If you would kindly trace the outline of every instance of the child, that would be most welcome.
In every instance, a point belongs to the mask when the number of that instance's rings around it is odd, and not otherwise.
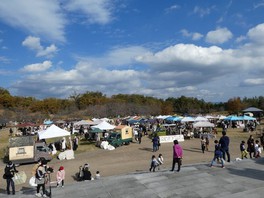
[[[215,145],[215,150],[214,157],[210,165],[210,167],[212,167],[214,162],[216,159],[220,159],[221,161],[222,168],[226,168],[224,166],[223,154],[221,150],[221,146],[219,144],[218,140],[216,140],[214,141]]]
[[[152,155],[151,164],[149,171],[151,172],[152,169],[153,171],[154,173],[156,168],[159,164],[159,163],[156,158],[155,155]]]
[[[245,142],[246,141],[241,141],[240,147],[241,155],[241,159],[246,158],[247,158],[247,156],[248,152],[246,151]]]
[[[158,164],[158,169],[160,169],[160,167],[164,162],[164,160],[162,154],[159,154],[158,158],[157,162],[158,160],[159,166]]]
[[[259,144],[259,140],[256,140],[255,143],[255,158],[259,158],[260,157],[261,149],[260,145]]]
[[[61,183],[61,188],[62,187],[64,187],[65,173],[64,167],[62,166],[60,166],[59,171],[58,169],[56,177],[57,181],[57,187],[59,187]]]
[[[101,175],[100,177],[100,172],[98,171],[96,171],[95,179],[98,180],[96,179],[100,179]]]
[[[83,166],[79,166],[78,179],[80,181],[84,180],[83,179]]]

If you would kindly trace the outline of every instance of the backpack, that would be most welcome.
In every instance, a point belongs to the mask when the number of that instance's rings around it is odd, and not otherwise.
[[[3,178],[6,179],[10,179],[14,176],[11,170],[12,170],[13,167],[8,165],[5,167]]]

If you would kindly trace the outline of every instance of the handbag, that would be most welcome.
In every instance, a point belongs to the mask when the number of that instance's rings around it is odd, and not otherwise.
[[[3,179],[6,179],[6,174],[3,174]]]

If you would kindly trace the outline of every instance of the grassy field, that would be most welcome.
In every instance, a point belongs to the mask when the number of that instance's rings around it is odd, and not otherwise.
[[[249,135],[253,135],[255,137],[253,138],[258,138],[260,135],[263,128],[263,123],[260,124],[262,125],[258,125],[257,130],[253,132],[249,133],[247,132],[243,132],[243,129],[239,128],[232,129],[228,129],[228,135],[234,144],[239,145],[239,144],[242,140],[247,141]],[[8,150],[9,138],[9,128],[4,129],[0,130],[0,157],[3,161],[5,155]],[[99,148],[95,146],[95,142],[91,141],[88,141],[83,138],[84,139],[80,139],[79,144],[78,150],[74,153],[78,154],[99,149]],[[60,139],[61,138],[57,138],[55,139],[48,139],[46,140],[48,144],[56,141]],[[222,129],[217,127],[218,135],[216,136],[220,137]],[[54,158],[57,157],[55,154]]]

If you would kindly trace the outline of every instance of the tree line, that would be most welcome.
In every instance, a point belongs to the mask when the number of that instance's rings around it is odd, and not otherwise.
[[[191,97],[182,96],[177,98],[170,97],[166,99],[160,99],[153,97],[136,94],[119,94],[108,97],[104,94],[100,92],[94,92],[88,91],[84,93],[74,93],[66,99],[51,98],[39,99],[32,97],[12,96],[8,90],[0,87],[0,122],[11,121],[9,120],[24,121],[33,121],[42,120],[47,118],[58,119],[80,119],[90,117],[121,117],[135,115],[144,115],[148,116],[163,115],[171,115],[176,114],[181,115],[208,114],[218,112],[225,112],[229,114],[237,114],[245,108],[252,106],[262,109],[264,109],[264,97],[262,96],[250,98],[244,98],[234,97],[225,102],[214,103]]]

